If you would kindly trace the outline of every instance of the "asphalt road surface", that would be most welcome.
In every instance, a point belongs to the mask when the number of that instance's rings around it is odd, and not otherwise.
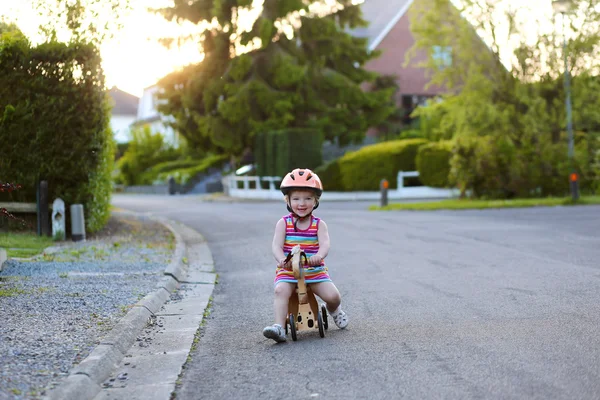
[[[274,261],[270,249],[274,225],[286,212],[283,202],[208,203],[191,196],[150,196],[118,195],[112,204],[137,211],[156,213],[185,223],[204,234],[210,245],[220,279],[214,293],[214,308],[176,394],[177,399],[574,399],[600,399],[600,206],[470,211],[406,212],[368,212],[368,203],[324,202],[315,214],[327,221],[333,246],[326,262],[333,280],[342,293],[343,307],[351,319],[347,330],[338,330],[332,321],[324,339],[315,332],[300,332],[297,341],[278,344],[261,336],[263,327],[272,323]]]

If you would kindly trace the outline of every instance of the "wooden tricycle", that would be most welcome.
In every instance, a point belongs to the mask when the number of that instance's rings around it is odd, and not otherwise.
[[[285,329],[286,335],[288,332],[288,324],[291,332],[292,341],[297,341],[297,332],[307,330],[318,328],[320,337],[323,338],[328,327],[327,312],[325,305],[321,305],[320,309],[315,295],[307,285],[304,278],[304,270],[303,266],[308,262],[306,254],[302,251],[299,245],[296,245],[286,258],[286,262],[291,260],[293,273],[295,278],[298,282],[295,290],[293,291],[288,304],[288,315],[286,319]]]

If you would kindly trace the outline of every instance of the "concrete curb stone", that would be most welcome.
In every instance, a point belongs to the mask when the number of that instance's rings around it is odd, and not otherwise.
[[[78,365],[72,372],[73,375],[82,374],[87,376],[97,384],[101,385],[106,378],[105,377],[109,376],[113,365],[118,363],[124,356],[124,355],[119,349],[112,345],[101,344],[96,347],[89,356]]]
[[[93,382],[87,375],[81,374],[74,374],[67,377],[63,383],[52,391],[50,399],[88,399],[92,398],[101,390],[100,386]]]
[[[146,326],[149,321],[169,298],[171,293],[186,279],[188,267],[184,261],[187,249],[185,243],[203,243],[207,248],[204,237],[192,229],[162,217],[149,216],[151,219],[163,224],[173,233],[176,243],[173,258],[164,272],[165,276],[157,283],[155,291],[147,295],[130,310],[92,352],[89,356],[76,366],[64,381],[45,396],[45,400],[92,400],[102,389],[100,385],[109,377],[111,372],[124,357],[129,348],[134,344],[140,331]],[[203,263],[213,266],[212,255],[204,249],[203,256],[210,256],[210,259],[204,260]],[[140,215],[133,212],[125,211],[120,214]]]
[[[0,271],[2,271],[4,262],[7,261],[7,253],[6,249],[2,248],[0,248]]]

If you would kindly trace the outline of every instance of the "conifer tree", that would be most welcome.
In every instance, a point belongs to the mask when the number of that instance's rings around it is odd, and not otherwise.
[[[232,155],[238,155],[252,146],[255,134],[260,131],[293,127],[316,128],[322,131],[325,138],[344,144],[361,142],[368,128],[378,124],[395,110],[388,100],[394,88],[366,91],[363,87],[376,78],[376,74],[367,71],[363,68],[366,62],[379,54],[368,51],[366,39],[352,37],[346,29],[365,25],[360,9],[349,0],[309,1],[301,0],[265,0],[262,8],[256,8],[251,0],[176,0],[173,7],[157,10],[168,20],[189,21],[200,27],[199,47],[204,55],[204,60],[165,77],[159,84],[163,90],[161,97],[167,100],[159,109],[174,118],[173,126],[193,145]],[[251,27],[243,28],[253,14],[255,20]]]

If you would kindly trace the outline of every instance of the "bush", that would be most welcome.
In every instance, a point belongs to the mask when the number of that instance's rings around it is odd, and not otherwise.
[[[418,149],[428,141],[424,139],[411,139],[384,142],[364,147],[354,152],[347,153],[342,157],[323,167],[320,171],[324,171],[324,185],[344,191],[373,191],[379,189],[381,179],[387,179],[391,188],[397,188],[397,175],[399,171],[412,171],[416,170],[415,160]],[[339,165],[330,165],[334,163]]]
[[[448,141],[441,141],[425,144],[419,148],[416,159],[416,167],[419,174],[420,181],[426,186],[443,188],[452,186],[449,181],[450,169],[450,161],[452,157],[452,142]]]
[[[169,176],[172,176],[176,182],[182,185],[186,185],[193,178],[197,175],[206,171],[211,168],[220,166],[227,161],[227,156],[221,155],[216,156],[209,156],[202,160],[196,160],[193,166],[185,168],[181,168],[160,173],[154,179],[152,183],[157,184],[167,183]]]
[[[48,182],[50,201],[60,196],[67,205],[79,203],[84,205],[86,228],[89,232],[96,232],[105,225],[110,215],[110,198],[112,191],[111,175],[114,164],[114,143],[109,123],[110,115],[110,105],[105,89],[100,55],[97,48],[89,44],[78,42],[67,44],[50,41],[33,48],[24,35],[0,34],[0,135],[3,151],[0,160],[1,180],[21,184],[24,189],[13,193],[0,193],[0,201],[36,202],[36,184],[43,179]]]
[[[341,177],[340,166],[336,159],[315,169],[314,171],[320,178],[323,184],[324,190],[329,191],[345,191]]]
[[[254,153],[257,166],[257,174],[260,176],[283,176],[288,172],[296,168],[307,168],[314,169],[322,164],[322,151],[323,135],[319,130],[306,128],[289,128],[281,130],[258,133],[255,138]]]
[[[153,133],[148,126],[140,129],[134,129],[132,132],[132,140],[124,154],[117,163],[117,168],[119,172],[115,180],[120,183],[130,186],[135,185],[151,184],[151,180],[143,174],[146,170],[156,165],[169,161],[174,161],[181,157],[181,152],[166,143],[163,136],[159,133]]]
[[[469,190],[472,197],[496,198],[564,196],[569,194],[569,183],[568,179],[570,168],[566,142],[553,143],[547,138],[551,135],[539,135],[536,139],[521,142],[518,146],[506,138],[490,137],[465,137],[457,138],[454,143],[450,177],[452,182],[460,188],[462,196]],[[590,186],[589,150],[587,140],[581,140],[576,144],[574,161],[575,167],[581,177],[580,187],[585,188]]]
[[[142,184],[151,184],[157,180],[160,175],[167,175],[174,171],[182,170],[195,167],[204,161],[202,160],[183,159],[185,160],[179,160],[169,161],[163,162],[151,167],[143,172],[142,176],[140,180]]]

